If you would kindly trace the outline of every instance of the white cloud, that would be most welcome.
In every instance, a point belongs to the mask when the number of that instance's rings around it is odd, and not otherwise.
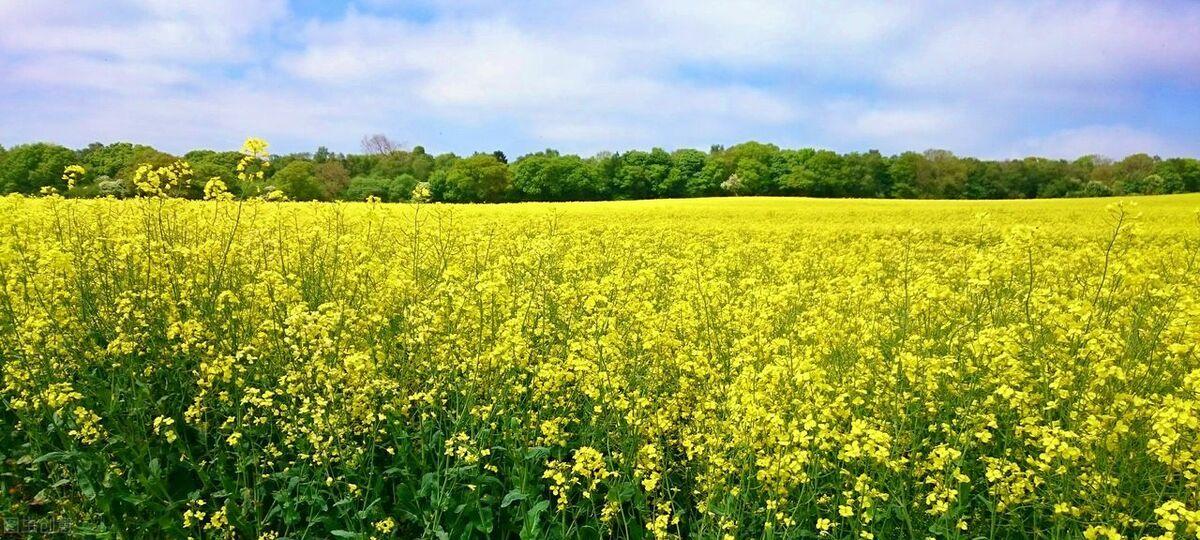
[[[418,142],[445,141],[455,151],[500,147],[513,152],[552,146],[578,151],[737,142],[746,139],[857,150],[874,147],[889,151],[938,147],[982,155],[1056,147],[1164,145],[1186,128],[1157,129],[1155,137],[1121,125],[1141,124],[1138,108],[1148,105],[1147,81],[1173,84],[1194,96],[1200,79],[1200,3],[1006,1],[979,6],[928,1],[911,3],[762,0],[624,0],[602,3],[362,0],[335,17],[318,19],[291,12],[286,0],[181,2],[154,0],[72,2],[0,1],[0,107],[0,138],[7,144],[39,137],[65,141],[125,137],[179,150],[189,145],[213,146],[248,133],[271,135],[298,151],[326,143],[350,151],[362,133],[385,132]],[[1046,135],[1047,124],[1091,126]]]
[[[123,59],[154,59],[175,62],[237,60],[247,54],[245,39],[276,21],[286,13],[285,0],[266,0],[249,3],[232,0],[206,0],[202,2],[177,2],[165,0],[121,0],[92,3],[78,2],[63,3],[14,0],[0,4],[0,48],[11,52],[92,54]]]
[[[621,8],[608,11],[611,16],[620,16],[625,22],[625,37],[634,41],[635,47],[694,62],[712,62],[740,68],[759,66],[786,66],[808,68],[847,68],[847,62],[855,65],[876,63],[869,53],[905,32],[919,8],[892,2],[865,1],[852,3],[821,0],[798,1],[776,0],[734,0],[722,2],[697,2],[686,0],[633,0]],[[635,12],[639,17],[628,17]]]
[[[945,135],[963,126],[958,111],[941,108],[928,108],[912,109],[894,108],[892,109],[871,109],[863,111],[849,118],[842,119],[855,133],[870,137],[883,138],[906,137],[925,137]]]
[[[5,75],[12,81],[21,81],[39,85],[62,86],[72,86],[119,93],[139,93],[146,90],[197,82],[201,79],[188,69],[142,61],[116,61],[99,59],[87,56],[55,54],[41,57],[36,61],[20,63],[6,71]]]
[[[985,112],[954,101],[909,101],[896,99],[864,100],[835,100],[826,105],[817,116],[822,132],[830,136],[834,147],[849,149],[875,148],[887,153],[917,151],[933,148],[950,150],[960,154],[975,155],[984,150],[989,135],[1004,130],[1006,125]]]
[[[460,122],[501,119],[525,126],[526,134],[535,137],[561,136],[584,147],[625,147],[630,140],[647,140],[684,130],[694,130],[716,118],[731,123],[783,124],[795,120],[798,113],[793,105],[770,92],[739,84],[691,84],[642,65],[621,47],[601,47],[591,38],[569,39],[524,28],[503,17],[487,21],[454,19],[422,26],[353,12],[339,21],[310,24],[305,31],[307,46],[279,60],[282,71],[334,89],[345,85],[386,87],[418,105]]]
[[[1059,130],[1044,136],[1030,137],[1021,142],[1012,154],[1016,157],[1031,155],[1069,159],[1073,159],[1086,155],[1097,154],[1117,159],[1136,153],[1145,153],[1167,157],[1186,155],[1186,151],[1197,152],[1198,148],[1186,149],[1154,133],[1122,125],[1091,125],[1082,127]]]
[[[1142,75],[1161,74],[1196,82],[1200,77],[1200,4],[1167,2],[1072,1],[1064,2],[1000,2],[947,9],[943,24],[934,23],[925,37],[914,42],[885,74],[885,80],[893,85],[942,93],[983,93],[990,96],[1021,99],[1048,97],[1059,91],[1076,100],[1082,92],[1137,83]]]
[[[332,100],[286,89],[234,84],[210,84],[174,95],[160,95],[152,99],[132,94],[104,94],[88,92],[52,100],[36,108],[18,107],[0,117],[0,134],[20,133],[19,141],[50,140],[76,147],[95,141],[128,141],[149,143],[168,151],[182,153],[195,148],[236,149],[244,138],[251,135],[264,137],[272,143],[272,150],[297,151],[314,149],[319,141],[357,141],[377,120],[377,100],[369,98],[354,101]]]

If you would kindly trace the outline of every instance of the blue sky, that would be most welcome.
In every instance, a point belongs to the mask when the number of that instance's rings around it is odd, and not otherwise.
[[[1200,156],[1200,2],[866,2],[639,0],[580,2],[467,0],[461,1],[122,0],[61,2],[0,0],[0,145],[50,139],[71,146],[128,139],[178,153],[193,148],[233,149],[248,135],[265,137],[275,152],[310,151],[323,144],[337,151],[357,151],[362,136],[381,132],[409,146],[421,144],[433,152],[501,149],[512,156],[549,147],[579,153],[636,148],[705,147],[754,139],[790,147],[814,146],[844,151],[878,149],[888,153],[936,148],[985,157],[1153,154]]]

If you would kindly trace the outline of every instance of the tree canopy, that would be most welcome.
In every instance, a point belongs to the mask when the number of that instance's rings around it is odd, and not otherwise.
[[[599,200],[743,195],[878,198],[954,198],[973,199],[1039,198],[1200,192],[1200,160],[1135,154],[1117,161],[1093,154],[1069,161],[1036,157],[1004,160],[980,160],[937,149],[886,156],[877,151],[844,153],[812,148],[789,149],[753,141],[727,147],[715,145],[707,151],[693,149],[605,152],[586,157],[548,149],[513,158],[498,150],[464,157],[449,153],[432,155],[419,145],[409,150],[380,134],[364,138],[362,154],[340,154],[321,146],[313,152],[273,156],[263,179],[241,186],[235,171],[242,154],[234,151],[195,150],[178,157],[149,146],[125,142],[107,144],[95,143],[76,150],[45,142],[0,147],[0,191],[33,194],[47,187],[66,191],[62,175],[67,165],[83,165],[85,172],[67,196],[123,196],[134,192],[130,187],[134,171],[144,163],[159,168],[183,158],[193,169],[193,183],[178,190],[182,196],[201,198],[205,181],[218,177],[235,196],[253,196],[275,187],[294,200],[408,200],[418,184],[426,181],[433,201],[470,202]]]

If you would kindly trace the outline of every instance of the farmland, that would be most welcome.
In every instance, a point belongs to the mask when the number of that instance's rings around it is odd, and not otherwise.
[[[0,474],[6,513],[28,520],[57,520],[81,534],[260,538],[567,537],[724,538],[1071,537],[1196,537],[1200,528],[1200,197],[1192,195],[1037,201],[919,201],[752,198],[486,205],[277,202],[263,200],[73,199],[13,195],[0,199]]]

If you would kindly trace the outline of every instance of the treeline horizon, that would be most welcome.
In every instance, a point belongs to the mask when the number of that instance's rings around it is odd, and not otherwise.
[[[146,145],[121,142],[74,149],[51,143],[32,143],[0,148],[0,192],[34,194],[51,189],[68,197],[127,197],[137,194],[131,181],[139,165],[165,166],[180,159],[189,162],[194,177],[175,189],[178,197],[202,198],[205,181],[219,177],[236,197],[254,197],[278,190],[292,200],[353,200],[408,201],[418,186],[435,202],[591,201],[726,196],[797,196],[838,198],[1021,199],[1200,192],[1200,161],[1193,158],[1162,158],[1145,154],[1132,154],[1118,161],[1094,154],[1071,160],[1034,157],[994,160],[958,156],[949,151],[936,149],[888,155],[875,151],[842,153],[812,148],[789,149],[752,141],[726,147],[714,144],[707,152],[694,149],[604,152],[587,157],[547,149],[510,160],[502,151],[469,155],[429,154],[421,145],[406,150],[381,134],[363,138],[361,153],[341,154],[320,146],[315,152],[274,155],[261,180],[238,182],[236,167],[243,154],[237,151],[192,150],[178,157]],[[62,173],[68,165],[83,165],[83,174],[69,190]]]

